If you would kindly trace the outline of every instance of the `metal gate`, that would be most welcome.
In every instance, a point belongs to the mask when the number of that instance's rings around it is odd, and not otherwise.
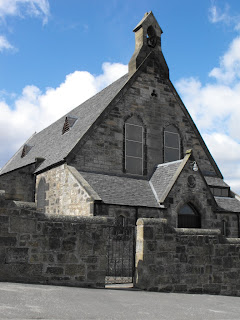
[[[107,266],[105,282],[107,284],[114,284],[129,283],[133,282],[134,273],[135,257],[135,226],[124,226],[126,227],[118,226],[112,226],[108,228],[108,235],[107,258]]]

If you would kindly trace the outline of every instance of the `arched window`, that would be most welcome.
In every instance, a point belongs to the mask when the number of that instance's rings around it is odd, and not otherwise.
[[[173,161],[181,159],[180,158],[180,137],[178,131],[176,127],[172,125],[170,125],[164,129],[164,162],[169,162]]]
[[[201,218],[199,213],[196,209],[191,203],[186,203],[188,204],[184,204],[180,209],[178,213],[178,228],[201,228]]]
[[[43,211],[44,211],[45,207],[46,195],[46,182],[45,178],[42,177],[39,182],[37,190],[37,209]]]
[[[125,172],[127,173],[134,174],[143,175],[144,145],[144,129],[141,123],[137,119],[131,118],[126,121],[125,126]]]

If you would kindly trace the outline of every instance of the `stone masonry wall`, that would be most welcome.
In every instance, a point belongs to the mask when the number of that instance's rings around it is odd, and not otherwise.
[[[169,194],[167,199],[168,205],[168,209],[165,214],[165,218],[167,218],[170,225],[174,227],[178,227],[178,212],[181,207],[186,203],[191,202],[200,214],[201,218],[201,227],[205,229],[211,229],[215,227],[214,222],[218,220],[217,216],[214,212],[214,206],[215,202],[210,190],[199,171],[192,171],[192,161],[188,161],[183,169]],[[194,184],[189,184],[189,179],[194,181]]]
[[[233,213],[217,213],[214,199],[207,185],[203,179],[199,171],[192,171],[192,161],[189,161],[185,166],[183,170],[180,174],[177,180],[169,194],[167,199],[166,206],[169,207],[165,211],[163,217],[167,219],[169,224],[174,227],[178,227],[178,212],[181,207],[186,203],[190,202],[197,210],[200,214],[201,218],[201,227],[205,229],[218,229],[222,230],[223,225],[222,222],[224,219],[226,228],[226,236],[229,237],[236,238],[239,236],[238,225],[238,221],[237,214]],[[194,185],[189,184],[189,177],[195,181]]]
[[[166,126],[172,124],[178,128],[181,139],[181,159],[187,149],[192,149],[198,163],[203,171],[214,173],[214,170],[194,131],[192,126],[181,108],[177,98],[173,91],[168,79],[161,77],[161,67],[157,61],[150,60],[148,65],[138,77],[134,81],[130,81],[128,85],[123,91],[121,98],[114,102],[108,112],[103,113],[86,136],[75,150],[75,155],[69,163],[74,166],[79,170],[81,170],[119,174],[124,174],[124,123],[131,115],[142,119],[146,134],[146,144],[144,148],[145,152],[144,156],[146,171],[145,173],[148,178],[152,175],[154,169],[157,164],[163,163],[163,146],[164,138],[163,133]],[[157,96],[151,96],[154,89]]]
[[[36,200],[38,208],[43,210],[47,214],[83,216],[93,216],[93,198],[89,195],[85,189],[72,173],[66,164],[63,164],[38,175],[36,178]],[[41,178],[44,185],[45,186],[40,188],[39,185]],[[44,201],[44,205],[42,205],[42,200]]]
[[[142,289],[154,291],[177,292],[199,293],[233,295],[240,296],[240,239],[230,239],[226,238],[220,234],[220,230],[194,229],[175,229],[169,226],[164,219],[139,219],[137,225],[136,264],[136,286]]]
[[[223,229],[223,225],[222,221],[225,221],[226,232],[226,236],[230,238],[238,238],[239,236],[239,232],[238,219],[237,214],[233,213],[219,213],[217,214],[217,218],[218,219],[214,220],[214,228],[217,228],[222,230]]]
[[[153,208],[143,207],[135,207],[119,205],[112,205],[101,203],[96,203],[95,206],[95,210],[94,214],[97,216],[107,216],[115,218],[115,219],[119,217],[120,215],[126,218],[126,225],[129,226],[135,226],[138,218],[163,218],[164,216],[164,209]]]
[[[5,197],[8,199],[12,199],[22,201],[34,201],[35,183],[35,179],[33,173],[35,169],[35,164],[30,165],[10,172],[0,176],[0,190],[5,190]]]
[[[113,219],[101,217],[66,217],[47,216],[34,210],[34,203],[31,208],[30,205],[22,202],[5,201],[2,194],[0,197],[0,281],[9,281],[50,284],[64,285],[84,287],[88,286],[93,287],[104,287],[106,267],[106,247],[107,231],[106,226],[111,225]]]

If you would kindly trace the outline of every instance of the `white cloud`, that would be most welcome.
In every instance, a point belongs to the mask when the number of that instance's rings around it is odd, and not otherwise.
[[[223,22],[228,24],[231,20],[232,19],[230,15],[229,14],[229,6],[226,5],[224,11],[222,12],[216,5],[212,5],[209,10],[209,19],[211,23],[214,23]]]
[[[184,102],[197,125],[204,137],[216,161],[226,180],[233,183],[233,185],[240,193],[240,125],[239,127],[240,116],[240,37],[236,37],[230,45],[228,51],[221,57],[219,67],[213,68],[209,74],[209,82],[202,84],[198,79],[194,78],[180,79],[176,85]]]
[[[47,23],[50,13],[50,8],[48,0],[0,0],[0,22],[4,22],[7,16],[18,16],[22,18],[26,16],[37,17],[43,20],[43,25]],[[14,46],[12,46],[4,35],[0,35],[0,53],[4,50],[15,50]]]
[[[4,50],[13,50],[14,48],[8,41],[5,36],[1,35],[0,36],[0,52],[2,52]]]
[[[220,8],[213,4],[209,9],[209,20],[210,22],[215,24],[217,23],[221,23],[227,26],[234,27],[235,30],[240,30],[240,16],[239,14],[235,14],[235,15],[230,14],[230,8],[228,4],[226,4],[224,9],[220,9]]]
[[[232,42],[228,50],[220,60],[220,67],[215,68],[211,71],[209,75],[219,81],[222,82],[226,83],[230,83],[236,80],[240,80],[240,37],[236,37]]]
[[[50,12],[50,8],[48,0],[0,0],[0,16],[2,19],[9,15],[12,16],[19,16],[23,17],[27,15],[43,18],[43,23],[46,23],[48,19]]]
[[[0,101],[0,167],[3,166],[16,151],[35,131],[39,131],[53,122],[72,109],[80,104],[84,101],[127,72],[127,66],[117,63],[103,63],[103,73],[97,76],[92,75],[88,72],[82,71],[76,71],[66,76],[65,80],[56,88],[48,88],[43,92],[37,87],[33,85],[26,86],[22,91],[21,96],[15,98],[13,105],[9,105],[3,101]]]
[[[222,172],[223,172],[225,177],[225,181],[230,184],[234,191],[240,191],[240,144],[230,137],[226,135],[218,133],[212,134],[202,134],[208,147],[213,156],[217,160],[217,164]]]

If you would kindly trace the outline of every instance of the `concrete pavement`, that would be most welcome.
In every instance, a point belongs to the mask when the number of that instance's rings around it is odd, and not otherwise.
[[[8,283],[0,283],[0,320],[11,319],[39,319],[52,320],[93,319],[116,320],[123,319],[152,320],[156,319],[167,320],[186,320],[190,319],[199,320],[240,320],[240,298],[236,297],[203,295],[164,293],[137,291],[130,289],[88,289],[54,286]]]

